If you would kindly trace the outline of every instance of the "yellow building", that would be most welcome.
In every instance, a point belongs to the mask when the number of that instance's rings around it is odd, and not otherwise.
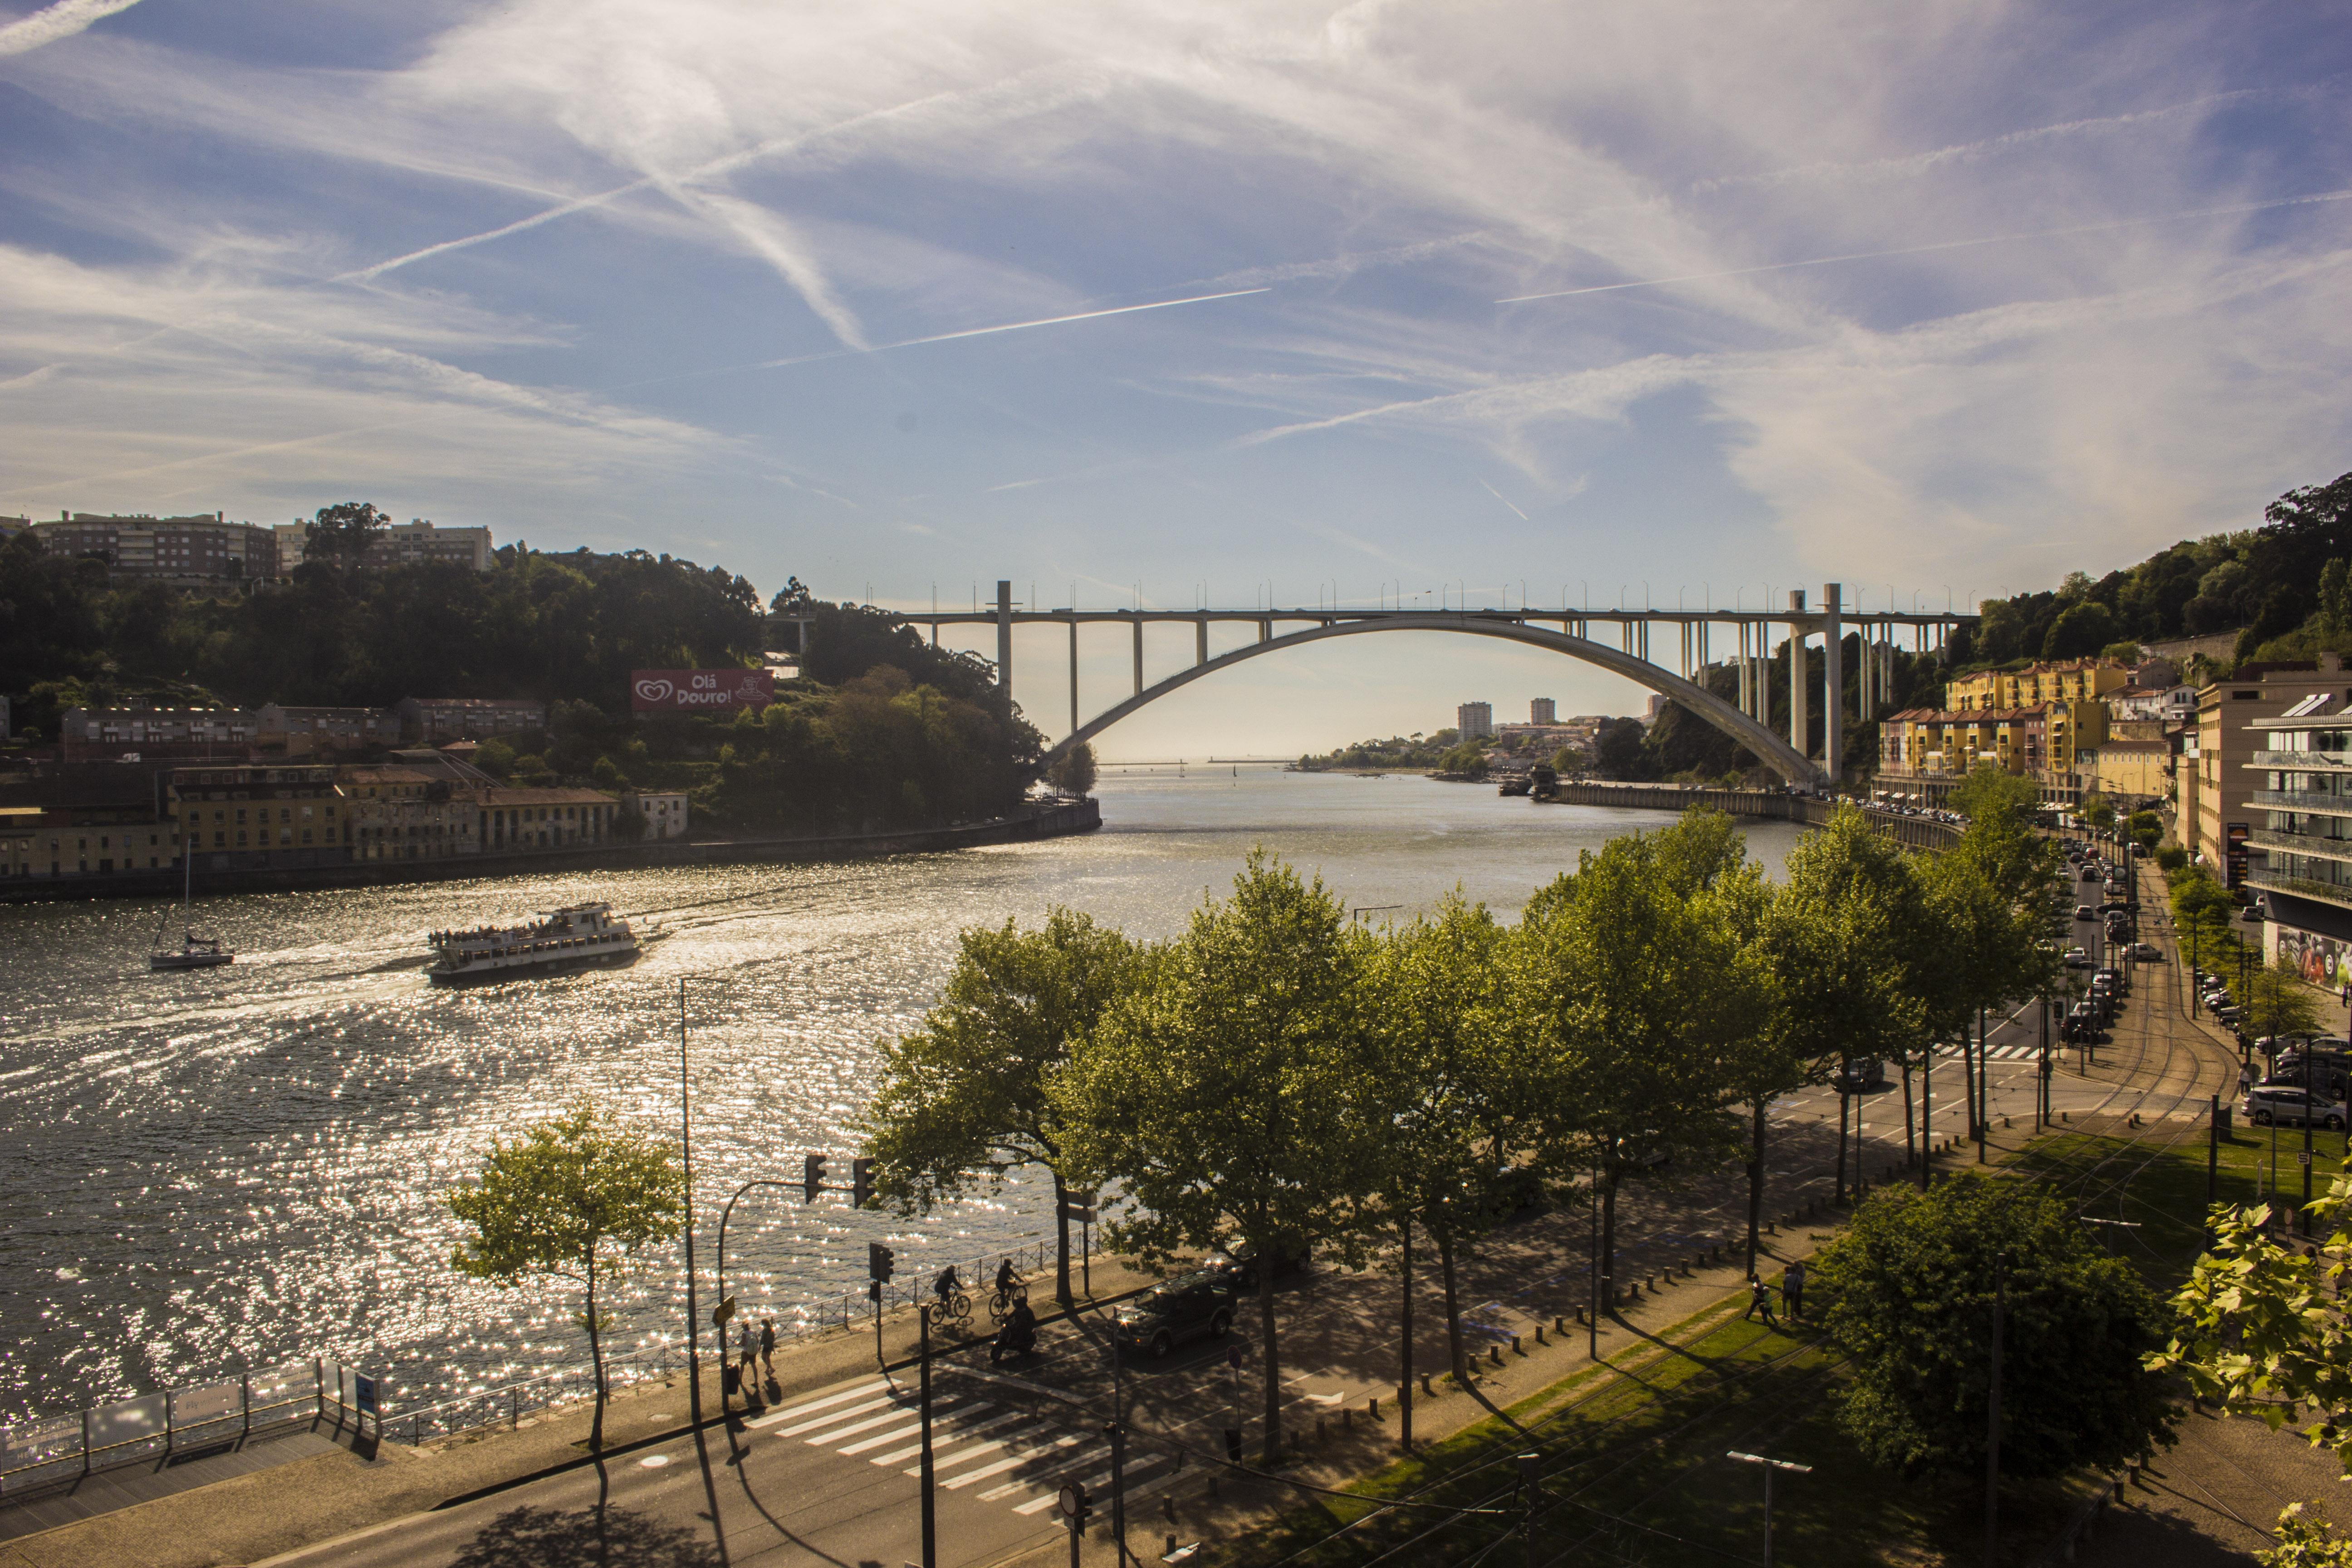
[[[2170,790],[2170,749],[2162,740],[2113,738],[2077,754],[2085,789],[2094,787],[2115,802],[2166,799]]]
[[[2042,710],[1938,710],[1923,709],[1902,711],[1881,721],[1880,773],[1894,775],[1961,777],[1986,762],[2015,773],[2041,773],[2048,752],[2048,715]]]
[[[2119,663],[2104,660],[2076,660],[2045,664],[2036,663],[2017,670],[1987,670],[1958,678],[1947,683],[1947,710],[1964,711],[2028,708],[2050,701],[2095,701],[2131,684],[2131,672]]]

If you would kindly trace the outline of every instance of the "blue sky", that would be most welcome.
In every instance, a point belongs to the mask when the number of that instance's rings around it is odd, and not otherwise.
[[[961,603],[1001,575],[1045,605],[1247,604],[1462,591],[1471,603],[1705,599],[1840,580],[1867,606],[2051,584],[2213,529],[2251,526],[2271,495],[2349,469],[2352,9],[2344,5],[1425,4],[720,4],[714,0],[519,0],[500,5],[67,0],[0,16],[0,512],[215,510],[275,522],[347,498],[554,548],[644,546],[902,607]],[[1346,639],[1204,680],[1105,737],[1108,756],[1283,752],[1447,723],[1458,700],[1632,711],[1634,688],[1551,657],[1445,637]],[[1050,731],[1066,722],[1065,649],[1045,633],[1017,656],[1018,697]],[[1088,711],[1123,692],[1129,650],[1111,633],[1085,655]]]

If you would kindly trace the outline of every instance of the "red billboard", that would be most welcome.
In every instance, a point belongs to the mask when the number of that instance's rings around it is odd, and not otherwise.
[[[631,684],[632,709],[636,712],[697,711],[729,714],[741,708],[761,708],[773,702],[773,676],[770,670],[736,669],[657,669],[632,671]]]

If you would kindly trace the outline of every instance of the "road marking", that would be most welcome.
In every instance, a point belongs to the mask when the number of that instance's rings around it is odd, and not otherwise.
[[[1060,1464],[981,1494],[981,1500],[991,1501],[1044,1482],[1070,1470],[1079,1468],[1106,1458],[1108,1453],[1108,1444],[1098,1444],[1069,1458]]]
[[[1033,1515],[1058,1502],[1058,1493],[1049,1493],[1017,1506],[1013,1511],[1022,1515]],[[1150,1455],[1141,1457],[1125,1468],[1129,1478],[1139,1472],[1154,1468],[1167,1462],[1160,1456]],[[1108,1486],[1111,1479],[1110,1472],[1107,1469],[1086,1479],[1083,1483],[1090,1495],[1098,1488]],[[1128,1486],[1131,1496],[1136,1489],[1130,1479]]]
[[[782,1436],[793,1436],[887,1405],[899,1404],[900,1396],[895,1393],[870,1399],[866,1403],[832,1412],[782,1429],[776,1435]]]
[[[819,1409],[824,1408],[869,1393],[876,1384],[869,1381],[861,1381],[858,1384],[845,1391],[822,1398],[793,1405],[746,1423],[749,1427],[761,1428]]]
[[[1029,1415],[1027,1412],[1014,1411],[974,1426],[960,1429],[944,1439],[950,1447],[966,1440],[1001,1428],[1010,1424],[1022,1421]],[[875,1457],[870,1462],[885,1468],[919,1454],[921,1446],[918,1443],[894,1452]],[[935,1439],[935,1449],[939,1440]]]
[[[901,1405],[879,1415],[819,1434],[803,1440],[811,1446],[825,1446],[844,1437],[903,1420],[909,1411]],[[944,1403],[953,1402],[934,1400],[933,1406],[935,1411]],[[778,1435],[787,1436],[794,1435],[794,1430],[790,1429]]]
[[[977,1443],[962,1442],[953,1447],[949,1457],[943,1458],[935,1452],[933,1467],[935,1477],[941,1468],[960,1467],[985,1454],[1003,1449],[1017,1436],[1026,1433],[1035,1421],[1017,1428],[1005,1436]],[[920,1467],[914,1467],[902,1472],[909,1476],[920,1476]]]
[[[947,1489],[959,1489],[1034,1461],[1042,1457],[1038,1450],[1032,1450],[1011,1456],[957,1477],[944,1484]],[[1054,1440],[1046,1451],[1055,1448],[1066,1448],[1084,1440],[1076,1435],[1066,1435]]]

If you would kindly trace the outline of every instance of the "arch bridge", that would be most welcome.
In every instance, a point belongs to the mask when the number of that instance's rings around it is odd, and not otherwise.
[[[1808,754],[1809,713],[1815,693],[1809,659],[1790,658],[1788,735],[1770,728],[1767,679],[1773,646],[1782,637],[1801,650],[1819,637],[1823,647],[1824,756],[1834,760],[1843,752],[1843,637],[1851,629],[1860,636],[1859,718],[1878,718],[1891,695],[1893,650],[1905,638],[1917,653],[1941,649],[1954,629],[1979,617],[1954,612],[1848,612],[1841,584],[1825,584],[1818,608],[1809,608],[1804,590],[1790,591],[1788,610],[1346,609],[1338,607],[1167,610],[1016,607],[1009,581],[998,582],[995,605],[971,610],[903,613],[901,620],[929,626],[934,645],[943,626],[994,626],[998,689],[1009,696],[1016,626],[1056,626],[1068,630],[1070,731],[1045,754],[1048,763],[1152,702],[1202,678],[1255,658],[1337,637],[1390,631],[1440,632],[1499,639],[1563,654],[1631,679],[1725,732],[1789,783],[1809,786],[1823,777],[1823,764]],[[1078,631],[1083,625],[1129,626],[1134,646],[1132,693],[1091,718],[1082,718],[1078,678]],[[1145,682],[1144,631],[1153,624],[1189,624],[1194,631],[1193,663],[1155,682]],[[1218,622],[1248,624],[1256,631],[1253,641],[1212,657],[1209,626]],[[1739,676],[1736,701],[1717,697],[1698,681],[1706,666],[1729,661]],[[1678,643],[1675,664],[1653,659],[1652,637],[1662,629]]]

